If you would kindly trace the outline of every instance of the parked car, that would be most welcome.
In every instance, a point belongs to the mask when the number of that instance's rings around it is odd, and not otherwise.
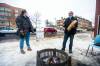
[[[45,27],[44,30],[44,34],[56,34],[57,32],[57,30],[55,28],[51,27]]]
[[[10,27],[0,27],[0,36],[5,36],[5,34],[16,34],[17,31],[18,30]]]

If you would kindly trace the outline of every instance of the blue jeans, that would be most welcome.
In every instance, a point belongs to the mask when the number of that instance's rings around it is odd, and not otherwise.
[[[69,51],[71,50],[72,51],[73,42],[74,36],[74,34],[65,33],[64,37],[62,50],[65,50],[66,46],[66,41],[67,43],[68,38],[70,38]]]
[[[20,36],[20,49],[23,49],[24,45],[24,38],[26,40],[26,44],[29,49],[30,47],[29,41],[30,39],[30,32],[27,32],[25,37]]]

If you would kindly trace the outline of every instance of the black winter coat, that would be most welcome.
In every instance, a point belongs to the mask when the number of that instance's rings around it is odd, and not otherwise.
[[[70,19],[71,18],[66,18],[64,24],[64,28],[65,28],[64,32],[67,33],[71,34],[75,34],[77,30],[78,22],[76,23],[74,28],[73,28],[69,31],[67,31],[68,26],[70,25],[73,20],[77,20],[77,18],[73,17]]]
[[[23,30],[25,30],[29,32],[34,32],[34,30],[30,20],[29,17],[25,16],[27,17],[23,16],[19,16],[16,18],[16,22],[18,29],[18,31]]]

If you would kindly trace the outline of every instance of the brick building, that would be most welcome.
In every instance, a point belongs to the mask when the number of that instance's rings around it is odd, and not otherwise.
[[[96,0],[96,7],[95,20],[95,34],[94,32],[95,35],[100,34],[100,0]]]
[[[0,27],[16,27],[16,23],[15,22],[16,16],[18,16],[18,13],[19,15],[22,9],[20,8],[14,7],[9,5],[5,3],[0,3]]]
[[[64,19],[61,19],[56,21],[57,22],[57,26],[63,26],[63,24],[65,20]]]
[[[79,28],[84,29],[91,30],[92,28],[92,22],[84,18],[77,17],[78,19],[78,28],[81,29]]]

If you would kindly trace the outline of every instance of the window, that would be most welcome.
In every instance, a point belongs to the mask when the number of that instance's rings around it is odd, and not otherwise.
[[[18,13],[18,10],[15,10],[16,13]]]
[[[11,13],[8,13],[8,16],[11,16]]]
[[[2,12],[4,11],[0,12],[0,15],[11,16],[11,13],[7,12]]]
[[[0,15],[5,15],[5,12],[0,12]]]
[[[4,21],[0,21],[1,26],[2,25],[5,25],[7,23]]]
[[[11,16],[11,13],[7,12],[4,12],[4,15],[7,16]]]
[[[15,14],[15,17],[19,16],[17,15],[19,14]]]
[[[0,16],[1,21],[3,18],[4,20],[4,16]]]
[[[8,13],[6,12],[5,11],[4,15],[8,16]]]
[[[0,7],[0,10],[5,10],[5,8],[4,7]]]
[[[0,24],[5,25],[9,25],[9,22],[7,21],[0,21]]]
[[[5,11],[10,12],[11,12],[11,9],[7,8],[5,8]]]

